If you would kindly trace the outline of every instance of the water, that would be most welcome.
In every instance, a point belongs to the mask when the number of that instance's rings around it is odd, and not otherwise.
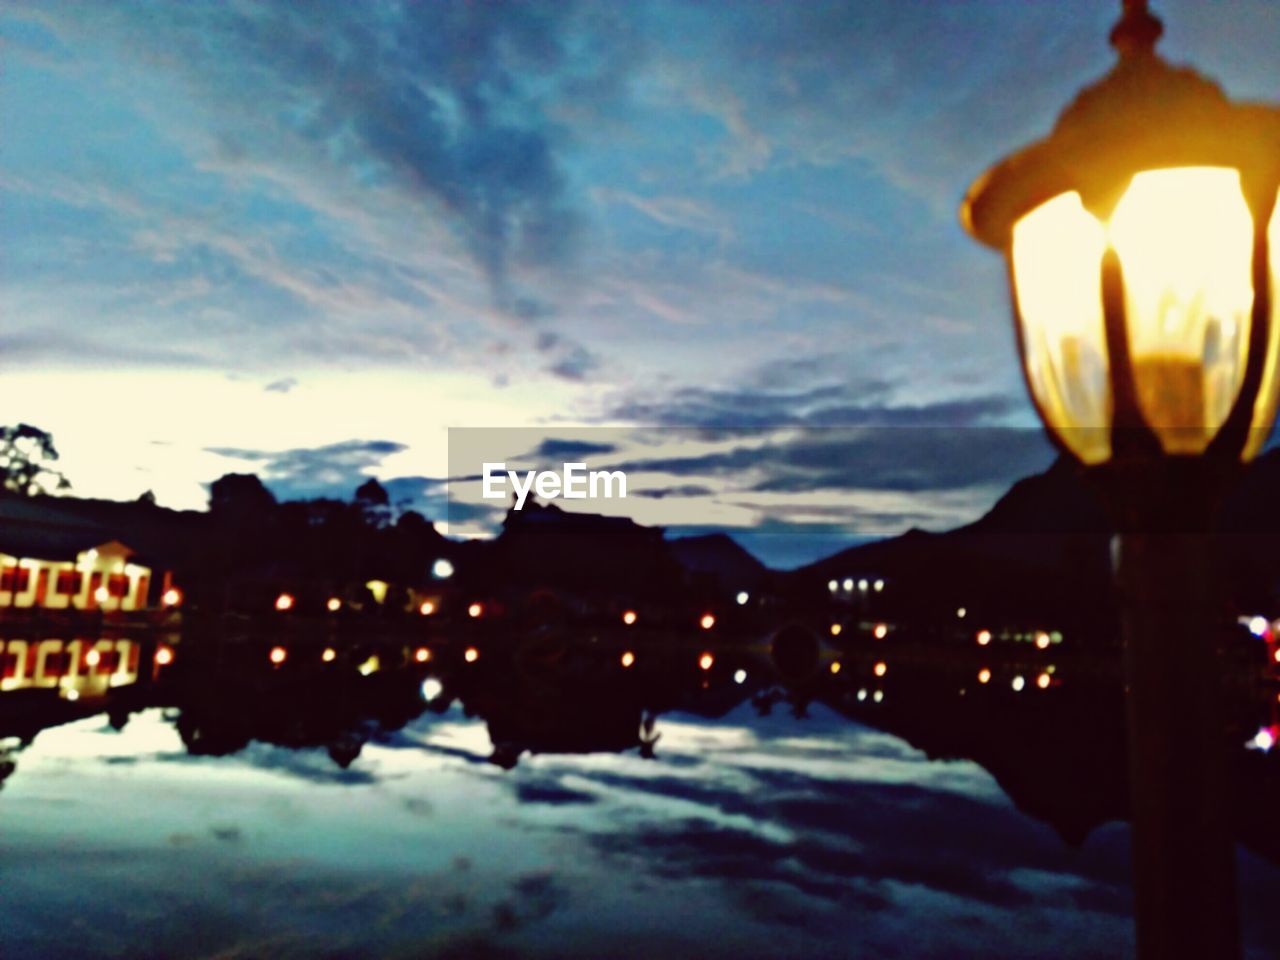
[[[431,662],[393,667],[385,650],[378,669],[362,676],[367,650],[322,669],[294,649],[283,668],[252,666],[266,657],[201,658],[184,651],[156,680],[68,703],[53,691],[10,691],[0,697],[0,740],[13,767],[0,789],[0,939],[4,957],[833,957],[1111,957],[1132,954],[1133,940],[1118,694],[1080,682],[1012,690],[1018,664],[1000,664],[986,685],[955,664],[944,670],[889,662],[884,676],[856,658],[784,685],[757,656],[721,654],[706,672],[689,652],[642,653],[631,669],[589,650],[513,659],[487,650],[475,663],[437,651]],[[1251,957],[1269,957],[1280,940],[1276,757],[1241,749],[1241,900]]]

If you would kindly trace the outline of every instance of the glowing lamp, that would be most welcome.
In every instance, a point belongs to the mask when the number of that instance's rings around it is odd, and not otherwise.
[[[334,661],[336,657],[336,651],[332,648],[325,648],[321,656],[322,662],[329,663]]]
[[[978,645],[983,646],[989,645],[992,640],[992,633],[988,630],[984,629],[977,632],[976,639]]]
[[[102,604],[106,602],[109,598],[109,592],[106,587],[99,586],[94,592],[94,598],[97,603]]]
[[[637,620],[637,613],[633,610],[628,610],[623,613],[622,618],[623,623],[629,626],[634,624]]]
[[[1248,627],[1250,631],[1254,636],[1259,637],[1265,636],[1269,628],[1269,622],[1264,616],[1254,616],[1249,620]]]
[[[101,662],[101,653],[96,649],[91,649],[85,654],[84,661],[85,665],[90,668],[96,668]]]
[[[842,632],[842,625],[838,623],[833,623],[830,627],[830,633],[832,637],[839,636]]]
[[[468,663],[473,663],[477,661],[479,657],[479,652],[477,648],[473,647],[468,647],[464,652],[464,660]]]
[[[1051,676],[1047,673],[1040,673],[1037,678],[1037,685],[1041,690],[1046,689],[1050,686],[1051,680]]]
[[[876,677],[882,677],[886,675],[887,671],[887,664],[882,661],[875,663],[873,670]]]
[[[468,616],[472,618],[480,618],[483,613],[483,606],[479,603],[471,603],[468,608]]]
[[[281,593],[277,598],[275,602],[275,609],[280,612],[287,612],[293,608],[295,601],[294,597],[287,593]]]
[[[423,616],[429,616],[433,614],[436,608],[434,602],[430,600],[426,600],[421,603],[419,607],[419,613]]]
[[[738,605],[746,605],[749,600],[749,595],[747,591],[739,591],[735,598]]]
[[[153,659],[157,665],[163,667],[172,664],[174,660],[174,652],[171,647],[164,645],[158,647]]]
[[[716,620],[714,616],[710,613],[706,613],[700,618],[699,623],[700,627],[705,630],[709,630],[714,627]]]
[[[635,657],[634,653],[630,651],[626,651],[621,655],[620,662],[623,668],[630,668],[635,662]]]
[[[415,652],[414,658],[417,663],[425,663],[430,661],[432,657],[432,653],[430,649],[426,647],[419,647]]]
[[[698,663],[699,667],[704,671],[709,671],[714,664],[714,656],[709,652],[704,652],[700,657]]]
[[[741,669],[736,670],[733,676],[734,682],[739,685],[744,684],[748,676],[746,669]]]
[[[1037,648],[1041,650],[1045,650],[1050,646],[1051,640],[1049,634],[1043,631],[1038,631],[1035,635],[1034,641]]]
[[[288,654],[286,649],[281,646],[274,646],[269,653],[269,659],[272,664],[277,666],[281,665],[286,661]]]
[[[831,674],[834,675],[839,674],[842,668],[840,661],[833,661],[830,665],[829,669]]]
[[[182,603],[182,596],[181,591],[175,588],[169,588],[163,594],[161,600],[163,606],[169,608],[177,607]]]
[[[879,623],[874,626],[873,635],[876,639],[884,639],[889,632],[887,624]]]
[[[999,162],[972,185],[960,211],[963,225],[979,241],[1004,253],[1010,271],[1017,338],[1028,391],[1056,446],[1085,464],[1207,455],[1222,463],[1248,461],[1260,450],[1276,415],[1280,323],[1273,291],[1280,268],[1280,223],[1275,212],[1280,180],[1280,112],[1268,106],[1230,102],[1216,83],[1185,67],[1171,66],[1154,52],[1162,27],[1141,2],[1130,1],[1111,38],[1120,56],[1110,73],[1075,97],[1046,138]]]
[[[330,612],[338,612],[341,608],[341,600],[338,598],[330,598],[326,604],[327,610]]]
[[[990,669],[984,668],[979,671],[977,679],[982,684],[988,684],[992,675]]]

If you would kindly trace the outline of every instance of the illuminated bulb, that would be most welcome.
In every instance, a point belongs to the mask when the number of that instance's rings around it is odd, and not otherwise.
[[[1274,657],[1275,662],[1280,663],[1280,646],[1274,652]]]
[[[842,631],[842,625],[838,623],[833,623],[830,627],[830,634],[833,636],[839,636]]]
[[[329,612],[336,612],[340,610],[341,606],[341,601],[337,598],[330,598],[326,605]]]
[[[637,615],[635,611],[631,610],[628,610],[623,613],[622,618],[625,625],[633,625],[637,620]]]
[[[883,639],[887,636],[888,630],[887,624],[879,623],[874,627],[873,636],[877,639]]]
[[[415,660],[419,663],[425,663],[431,660],[432,654],[430,649],[425,647],[420,647],[415,652]]]
[[[479,652],[477,648],[473,647],[468,647],[464,652],[464,660],[468,663],[473,663],[477,661],[479,657]]]
[[[369,676],[380,669],[380,658],[376,655],[372,655],[357,667],[358,671],[362,676]]]
[[[1011,683],[1012,688],[1015,692],[1019,692],[1023,690],[1025,686],[1025,679],[1020,675],[1014,677]]]
[[[1253,635],[1259,637],[1263,637],[1267,632],[1269,624],[1266,618],[1261,616],[1254,616],[1249,620],[1248,628]]]
[[[78,700],[80,695],[76,689],[72,688],[66,688],[62,690],[62,696],[67,700],[73,702]]]
[[[483,612],[483,606],[479,603],[471,603],[468,608],[468,616],[472,618],[479,618]]]
[[[294,597],[287,593],[282,593],[277,598],[275,602],[275,610],[282,612],[289,611],[294,605]]]
[[[877,579],[873,585],[873,589],[877,592],[882,592],[885,586],[885,581],[882,579]]]
[[[336,651],[332,648],[326,648],[322,653],[322,661],[326,663],[333,662],[336,657]]]
[[[91,649],[86,654],[84,660],[86,665],[91,668],[95,668],[101,663],[101,655],[99,651],[95,649]]]
[[[704,652],[700,657],[698,662],[701,669],[708,672],[712,667],[714,663],[714,658],[712,654],[708,652]]]
[[[990,669],[984,668],[978,672],[978,681],[982,684],[987,684],[990,680],[992,675]]]
[[[841,669],[841,665],[840,661],[833,661],[830,666],[830,673],[834,675],[839,673]]]
[[[287,650],[281,646],[275,646],[270,650],[269,657],[271,664],[278,665],[284,663],[287,658]]]
[[[435,611],[435,603],[430,600],[424,600],[419,607],[419,614],[425,616],[431,616]]]
[[[182,596],[181,592],[175,588],[168,588],[162,596],[162,604],[166,607],[175,607],[181,604]]]
[[[748,603],[749,599],[749,594],[745,591],[740,591],[736,596],[736,601],[738,605],[744,605]]]
[[[828,588],[829,592],[834,593],[839,589],[839,585],[837,581],[833,579],[828,582]]]
[[[887,671],[887,664],[881,660],[874,665],[874,674],[878,677],[882,677],[886,675]]]
[[[1046,689],[1050,686],[1051,678],[1048,673],[1041,673],[1037,678],[1037,685],[1041,690]]]
[[[714,626],[716,621],[714,616],[709,613],[705,613],[700,619],[699,623],[702,629],[709,630]]]
[[[967,608],[962,606],[958,608],[956,612],[956,616],[961,619],[965,618],[967,614]]]
[[[167,666],[174,662],[174,653],[171,647],[165,646],[160,646],[157,650],[154,657],[155,663],[160,666]]]
[[[976,638],[978,645],[983,646],[989,645],[992,639],[991,631],[983,629],[977,633]]]
[[[867,700],[868,691],[864,688],[860,688],[857,692],[857,699],[861,702]]]
[[[452,576],[454,572],[454,568],[451,562],[443,557],[435,561],[432,567],[432,575],[438,579],[447,579]]]
[[[1043,650],[1048,648],[1051,642],[1050,637],[1046,632],[1041,631],[1036,633],[1035,638],[1035,644],[1037,648]]]
[[[421,688],[421,694],[424,701],[429,702],[433,701],[443,693],[443,685],[440,680],[434,677],[429,677],[423,681]]]
[[[884,698],[884,692],[881,690],[876,690],[873,695],[873,699],[875,703],[881,703]]]
[[[846,578],[842,584],[844,591],[848,592],[853,590],[854,586],[854,582],[852,578]]]
[[[1265,752],[1270,751],[1275,744],[1275,737],[1271,730],[1267,728],[1261,728],[1257,733],[1253,739],[1252,744],[1255,748]]]
[[[739,669],[734,672],[733,678],[735,683],[741,685],[746,681],[748,675],[746,669]]]
[[[866,592],[869,588],[869,584],[868,580],[864,579],[860,579],[858,583],[858,589],[863,592]]]
[[[97,603],[101,604],[106,602],[109,596],[108,590],[104,587],[97,587],[94,592],[94,598]]]
[[[626,651],[622,655],[620,660],[621,664],[624,668],[630,668],[634,663],[636,659],[634,653],[630,651]]]

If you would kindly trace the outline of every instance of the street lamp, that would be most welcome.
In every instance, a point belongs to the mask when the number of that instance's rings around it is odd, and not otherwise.
[[[1002,252],[1009,269],[1018,346],[1029,393],[1055,445],[1083,466],[1112,512],[1118,529],[1117,578],[1123,610],[1139,953],[1145,957],[1238,955],[1233,849],[1225,815],[1226,793],[1215,650],[1220,622],[1207,537],[1218,500],[1241,465],[1256,455],[1270,433],[1280,392],[1280,317],[1275,290],[1280,274],[1280,112],[1270,106],[1231,102],[1217,84],[1184,67],[1170,66],[1154,50],[1163,28],[1142,0],[1128,0],[1110,39],[1119,56],[1111,72],[1076,96],[1046,137],[996,164],[972,186],[961,208],[962,223],[976,239]]]

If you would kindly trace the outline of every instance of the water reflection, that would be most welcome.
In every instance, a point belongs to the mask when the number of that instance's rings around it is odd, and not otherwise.
[[[159,639],[84,638],[47,649],[42,683],[7,688],[0,700],[0,901],[6,956],[417,954],[467,956],[811,956],[848,955],[1114,956],[1131,949],[1122,699],[1118,686],[1034,659],[930,662],[850,647],[780,676],[771,650],[651,645],[626,652],[605,644],[540,637],[470,648],[441,640],[422,658],[418,647],[371,644],[346,650],[267,637],[183,646],[163,665]],[[1260,958],[1280,934],[1269,907],[1280,884],[1280,764],[1275,753],[1245,747],[1276,718],[1275,690],[1259,684],[1238,691],[1234,716],[1237,830],[1243,845],[1246,933]],[[49,949],[68,910],[92,932],[74,947]],[[111,684],[123,663],[133,671],[131,682]],[[105,655],[85,671],[89,650]]]

